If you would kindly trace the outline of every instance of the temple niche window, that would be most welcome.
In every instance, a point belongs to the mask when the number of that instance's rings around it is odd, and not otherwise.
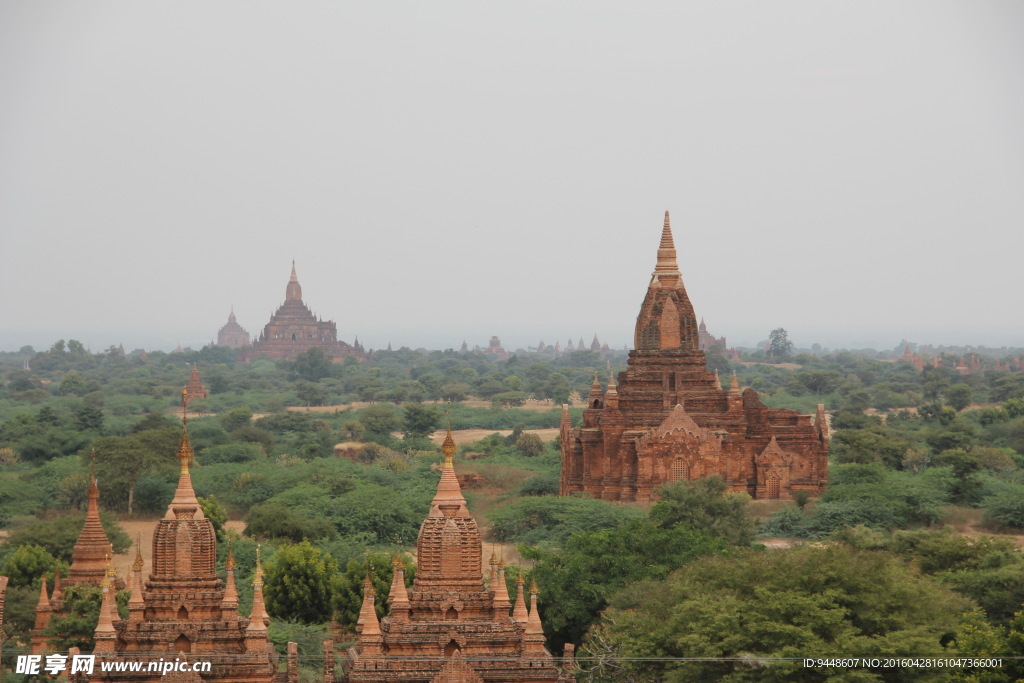
[[[673,462],[670,469],[670,481],[689,480],[689,466],[683,458],[676,458]]]
[[[780,496],[780,482],[777,474],[773,472],[768,477],[766,481],[766,497],[770,499],[778,499]]]

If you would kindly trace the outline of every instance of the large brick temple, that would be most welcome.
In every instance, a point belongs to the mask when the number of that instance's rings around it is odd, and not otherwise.
[[[243,351],[244,357],[263,356],[272,358],[293,359],[301,353],[319,347],[329,356],[337,360],[352,355],[363,359],[364,353],[357,341],[354,345],[338,340],[336,322],[324,321],[313,314],[302,300],[302,291],[293,261],[290,278],[287,284],[285,300],[273,315],[257,339],[248,350]]]
[[[393,584],[388,596],[389,614],[379,621],[374,608],[374,589],[368,579],[364,585],[364,600],[356,630],[360,633],[356,645],[349,649],[348,682],[471,683],[490,681],[510,681],[535,683],[573,680],[570,674],[560,675],[547,649],[537,605],[537,587],[530,587],[531,610],[527,610],[521,576],[515,601],[511,600],[506,585],[504,566],[491,559],[489,586],[485,585],[481,567],[481,537],[475,520],[468,511],[451,461],[456,448],[450,430],[442,448],[445,458],[440,481],[429,512],[420,529],[417,544],[418,569],[411,588],[405,587],[403,564],[396,558]]]
[[[707,370],[696,317],[678,268],[668,211],[666,215],[656,265],[636,322],[634,348],[629,353],[626,370],[611,380],[603,391],[596,376],[580,428],[573,428],[565,407],[561,426],[562,471],[561,494],[586,493],[596,498],[621,501],[649,501],[656,497],[659,486],[681,479],[693,480],[719,474],[732,490],[747,492],[754,498],[789,498],[800,489],[817,496],[827,485],[828,427],[821,404],[814,419],[791,410],[766,408],[752,388],[741,392],[734,373],[729,389],[723,389],[716,373]]]

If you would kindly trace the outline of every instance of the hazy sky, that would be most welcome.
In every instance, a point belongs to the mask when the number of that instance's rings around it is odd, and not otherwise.
[[[698,314],[731,343],[752,344],[782,325],[797,344],[893,347],[902,338],[920,342],[1024,346],[1019,284],[1024,242],[1024,3],[1016,1],[598,2],[21,2],[0,1],[0,349],[45,348],[58,338],[79,338],[93,349],[198,347],[214,338],[233,304],[240,324],[256,335],[282,300],[293,257],[308,304],[350,342],[357,333],[367,347],[483,345],[495,333],[511,348],[598,335],[616,348],[632,341],[633,325],[653,266],[664,210],[671,209],[681,271]]]

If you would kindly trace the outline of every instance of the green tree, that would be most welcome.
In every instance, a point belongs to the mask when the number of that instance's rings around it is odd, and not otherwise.
[[[92,447],[97,453],[96,467],[98,476],[108,494],[106,500],[123,504],[129,515],[134,513],[135,484],[141,473],[161,473],[171,476],[178,468],[175,456],[181,433],[173,429],[154,430],[144,430],[130,435],[101,437],[93,441]],[[119,500],[110,494],[117,491],[126,491],[126,499]]]
[[[336,530],[329,520],[319,517],[309,517],[301,511],[276,502],[268,502],[252,506],[246,520],[245,535],[259,539],[283,539],[296,543],[307,540],[330,539],[336,537]]]
[[[368,435],[380,437],[391,436],[392,432],[398,431],[402,426],[402,422],[397,412],[393,407],[385,405],[370,406],[362,412],[359,418]]]
[[[860,551],[842,546],[796,548],[777,552],[739,551],[730,556],[712,556],[698,560],[666,579],[633,586],[615,597],[596,628],[588,636],[584,649],[589,653],[609,653],[623,661],[626,672],[642,680],[704,681],[825,680],[838,673],[837,669],[804,669],[801,658],[812,652],[841,652],[848,657],[887,657],[913,652],[916,657],[945,656],[956,653],[947,646],[959,632],[977,621],[970,601],[911,569],[889,553]],[[849,672],[863,675],[847,679],[896,681],[935,680],[934,672],[924,668]],[[649,658],[653,653],[663,660],[630,662],[629,657]]]
[[[310,382],[315,382],[331,375],[333,363],[330,357],[320,348],[312,348],[297,355],[293,365],[293,371],[295,375]]]
[[[403,411],[404,435],[408,438],[422,438],[429,437],[437,429],[441,419],[441,413],[437,406],[413,403],[404,406]]]
[[[650,512],[650,521],[661,528],[670,528],[682,525],[708,534],[713,537],[720,538],[733,545],[749,545],[755,538],[755,524],[748,511],[749,496],[744,493],[727,493],[728,485],[718,475],[692,482],[680,481],[664,486],[660,491],[661,501],[653,506]]]
[[[19,547],[5,559],[1,573],[9,577],[11,587],[29,586],[37,589],[44,574],[52,586],[55,570],[59,570],[66,577],[68,567],[66,563],[60,562],[41,546],[33,544],[27,544]]]
[[[227,432],[232,432],[242,427],[250,426],[252,421],[253,413],[249,408],[243,407],[233,409],[219,417],[222,427]]]
[[[544,451],[544,443],[537,434],[525,433],[519,436],[515,441],[515,448],[520,454],[526,457],[535,457],[541,455]]]
[[[771,330],[769,337],[769,350],[777,361],[785,360],[789,358],[792,352],[793,344],[790,340],[786,330],[782,327]]]
[[[945,392],[945,397],[948,403],[957,411],[961,411],[972,403],[973,391],[971,387],[964,383],[958,383],[948,388]]]
[[[278,549],[273,561],[266,568],[264,591],[268,611],[273,617],[310,624],[326,622],[331,618],[335,584],[339,574],[337,564],[333,558],[312,545],[307,540],[295,545],[287,545]]]
[[[806,370],[795,373],[793,377],[801,384],[816,395],[826,394],[836,390],[844,381],[843,375],[838,372],[829,370]]]
[[[213,493],[206,497],[198,497],[197,499],[205,517],[210,520],[214,528],[218,541],[224,542],[225,523],[228,521],[227,511],[216,499]]]
[[[566,642],[579,643],[591,624],[606,606],[610,597],[627,585],[646,579],[663,578],[672,571],[705,554],[721,552],[727,547],[723,541],[684,527],[659,528],[644,520],[636,520],[617,528],[598,532],[573,534],[562,551],[528,551],[528,559],[536,559],[535,577],[540,588],[540,606],[544,619],[544,628],[550,644],[559,651]]]

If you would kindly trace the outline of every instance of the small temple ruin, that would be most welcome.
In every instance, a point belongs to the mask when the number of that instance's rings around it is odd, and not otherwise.
[[[467,509],[453,466],[454,443],[450,428],[442,447],[444,461],[440,482],[417,540],[417,572],[410,589],[405,587],[403,562],[396,555],[393,581],[388,598],[389,614],[378,621],[374,606],[374,589],[368,577],[364,585],[364,599],[357,628],[358,640],[349,651],[348,682],[469,683],[488,681],[509,681],[536,683],[574,680],[570,674],[560,674],[547,648],[537,604],[538,587],[531,585],[528,609],[521,575],[514,600],[507,590],[504,565],[491,557],[489,582],[485,585],[481,565],[481,537],[476,522]]]
[[[564,406],[561,430],[562,468],[561,495],[584,493],[600,499],[622,501],[648,501],[656,498],[659,486],[679,480],[694,480],[718,474],[732,490],[746,492],[755,498],[791,498],[798,489],[818,496],[827,485],[828,428],[823,406],[819,405],[815,418],[790,410],[766,408],[753,389],[741,390],[734,374],[729,388],[724,390],[716,373],[707,371],[698,323],[677,264],[669,216],[666,212],[656,265],[635,326],[634,349],[629,352],[627,368],[602,389],[596,374],[580,427],[573,428]]]

